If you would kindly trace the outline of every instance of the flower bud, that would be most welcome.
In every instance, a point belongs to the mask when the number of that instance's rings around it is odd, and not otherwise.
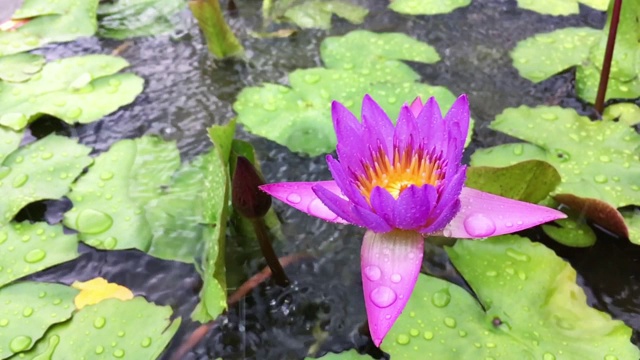
[[[232,203],[234,208],[242,215],[247,218],[252,219],[263,217],[269,209],[272,201],[271,196],[260,190],[259,186],[264,184],[264,181],[251,162],[246,158],[238,155],[235,170],[232,180]]]

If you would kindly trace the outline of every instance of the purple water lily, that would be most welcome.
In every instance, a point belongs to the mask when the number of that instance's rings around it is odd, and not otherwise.
[[[366,95],[362,103],[362,123],[341,104],[334,101],[332,105],[332,118],[338,141],[337,152],[340,162],[328,154],[327,161],[334,181],[280,183],[264,185],[261,189],[287,204],[309,214],[331,222],[349,223],[367,228],[361,250],[361,269],[365,302],[370,331],[375,345],[379,345],[405,306],[414,288],[422,264],[424,236],[435,235],[460,238],[481,238],[515,232],[546,222],[565,217],[564,213],[549,208],[509,199],[464,187],[466,168],[461,161],[469,124],[469,109],[467,97],[463,95],[458,98],[444,118],[435,99],[431,98],[423,105],[419,97],[409,106],[402,106],[395,126],[387,115],[371,97]]]

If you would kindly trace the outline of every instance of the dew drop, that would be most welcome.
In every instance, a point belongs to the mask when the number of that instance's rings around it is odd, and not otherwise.
[[[118,337],[124,337],[125,333],[124,331],[119,331],[117,334]]]
[[[24,174],[22,174],[15,177],[13,182],[12,185],[14,188],[18,188],[23,186],[28,180],[28,175]]]
[[[457,324],[455,319],[454,319],[450,317],[445,317],[444,319],[444,323],[447,327],[451,328],[455,328]]]
[[[124,357],[125,353],[125,351],[121,349],[117,349],[113,352],[113,356],[117,358],[121,358]]]
[[[0,166],[0,180],[3,179],[10,174],[12,168],[4,166]]]
[[[272,111],[272,112],[276,110],[276,106],[272,103],[264,103],[263,106],[264,109],[268,111]]]
[[[604,360],[618,360],[618,357],[614,355],[609,354],[604,357]]]
[[[396,339],[396,342],[401,345],[405,345],[409,343],[410,341],[410,337],[405,334],[399,334]]]
[[[603,162],[610,162],[611,160],[611,158],[609,156],[605,155],[601,155],[599,158],[600,161]]]
[[[114,237],[108,237],[108,238],[104,240],[103,245],[104,248],[108,250],[111,250],[116,248],[117,244],[117,239]]]
[[[401,275],[399,274],[393,274],[392,276],[391,274],[390,280],[394,283],[399,283],[402,279]]]
[[[95,353],[98,354],[98,355],[103,353],[105,349],[104,348],[103,346],[99,345],[98,345],[95,350]]]
[[[149,337],[145,337],[142,341],[140,345],[144,348],[146,348],[150,346],[152,342],[152,339]]]
[[[372,265],[374,266],[367,266],[364,270],[365,276],[371,281],[376,281],[380,279],[381,277],[381,270],[378,266]]]
[[[298,204],[302,200],[300,195],[295,193],[290,193],[286,198],[287,201],[293,204]]]
[[[103,317],[98,317],[94,320],[93,325],[96,329],[100,329],[104,327],[106,324],[106,319]]]
[[[337,215],[331,213],[325,205],[317,198],[312,201],[309,204],[307,208],[309,214],[325,219],[331,218],[333,219],[337,218]]]
[[[41,157],[42,160],[47,160],[52,158],[53,157],[53,153],[49,152],[46,152],[42,153],[40,157]]]
[[[487,276],[494,277],[498,275],[497,271],[490,270],[485,273]]]
[[[4,243],[8,238],[8,237],[7,233],[3,232],[0,232],[0,245]]]
[[[18,336],[14,338],[11,341],[9,346],[11,351],[15,353],[24,351],[24,350],[28,349],[32,342],[31,338],[27,336]]]
[[[550,121],[557,120],[558,118],[559,117],[555,114],[551,113],[544,113],[540,116],[544,119]]]
[[[546,352],[543,356],[543,360],[554,360],[557,358],[554,355],[548,352]]]
[[[516,260],[526,262],[530,261],[530,256],[528,255],[511,248],[506,249],[506,255]]]
[[[446,307],[450,302],[451,298],[448,288],[444,288],[439,290],[432,295],[431,301],[433,305],[437,307],[442,308]]]
[[[320,81],[320,76],[315,74],[309,74],[304,77],[304,81],[310,84],[314,84]]]
[[[71,119],[75,119],[79,118],[82,113],[82,109],[79,107],[74,107],[67,112],[66,116]]]
[[[486,237],[494,234],[496,230],[496,226],[494,222],[489,218],[482,214],[474,214],[469,216],[465,219],[463,224],[465,229],[468,234],[474,237]]]
[[[385,286],[379,286],[370,293],[370,300],[377,306],[381,308],[385,308],[390,306],[396,301],[397,297],[396,293],[390,288]]]
[[[110,171],[105,171],[100,175],[100,179],[105,181],[108,180],[112,179],[114,175],[114,173]]]
[[[601,174],[599,175],[594,176],[594,181],[601,184],[606,183],[608,180],[608,178],[604,175]]]
[[[76,222],[76,226],[78,231],[83,233],[90,234],[97,234],[102,233],[109,229],[113,222],[112,218],[107,214],[97,210],[91,209],[83,209],[78,215]]]
[[[488,348],[495,348],[496,346],[496,344],[491,342],[489,342],[484,345]]]
[[[465,337],[467,336],[467,332],[463,330],[459,330],[458,335],[461,337]]]
[[[26,307],[23,311],[22,315],[25,317],[29,317],[33,314],[34,310],[34,309],[30,307]]]
[[[24,256],[24,261],[28,263],[36,263],[41,261],[46,257],[46,253],[44,250],[40,249],[34,249],[30,251]]]
[[[410,328],[409,334],[413,337],[417,337],[420,333],[421,332],[417,329],[412,328],[411,330]]]
[[[5,327],[9,324],[9,320],[7,319],[0,319],[0,327]]]
[[[425,331],[423,336],[425,340],[429,340],[433,339],[434,336],[433,332],[429,331]]]

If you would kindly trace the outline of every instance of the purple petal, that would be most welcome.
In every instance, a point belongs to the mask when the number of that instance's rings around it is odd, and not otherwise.
[[[396,125],[393,137],[393,145],[402,151],[408,147],[408,146],[417,145],[420,138],[420,129],[415,118],[407,106],[402,106]]]
[[[427,150],[434,147],[441,149],[443,148],[439,145],[443,143],[446,144],[445,139],[447,138],[445,125],[443,122],[441,111],[439,106],[434,97],[430,97],[425,104],[417,117],[417,121],[418,125],[421,129],[422,138],[421,141],[423,145],[425,145]]]
[[[337,193],[324,187],[322,184],[317,184],[312,186],[312,190],[327,209],[348,222],[354,224],[358,225],[357,219],[354,216],[350,209],[352,204],[346,199],[343,196],[341,192]]]
[[[392,195],[385,189],[381,187],[377,186],[371,191],[370,199],[371,203],[371,207],[375,213],[381,217],[389,224],[394,227],[394,210],[396,206],[396,201]]]
[[[383,234],[367,231],[364,237],[361,252],[361,271],[367,316],[371,335],[376,346],[380,344],[404,308],[412,292],[418,277],[422,263],[424,241],[420,233],[407,231],[395,231]]]
[[[367,209],[352,205],[351,211],[355,216],[358,222],[353,221],[358,225],[379,233],[384,233],[388,232],[392,230],[392,226],[383,219],[383,218]]]
[[[330,171],[336,183],[341,190],[344,195],[352,202],[362,207],[369,207],[368,203],[365,198],[351,181],[347,175],[346,176],[345,170],[342,164],[334,159],[331,155],[327,155],[326,160]]]
[[[413,185],[410,186],[401,193],[397,200],[394,212],[394,227],[406,230],[416,230],[422,227],[427,222],[431,210],[434,205],[437,198],[437,193],[435,187],[427,184],[420,187]]]
[[[363,136],[363,126],[353,114],[348,109],[338,102],[334,101],[332,104],[332,117],[337,139],[337,152],[341,163],[348,167],[358,171],[362,171],[360,160],[363,154],[368,155],[368,145]]]
[[[463,188],[460,196],[461,206],[460,210],[443,231],[443,236],[462,238],[482,238],[512,233],[526,229],[547,222],[566,217],[564,213],[550,208],[506,198],[469,188]]]
[[[422,101],[420,97],[416,97],[409,107],[414,117],[417,117],[418,115],[421,111],[423,107]]]
[[[462,142],[458,146],[462,149],[464,146],[469,127],[470,118],[469,109],[469,104],[467,96],[464,94],[458,97],[445,116],[444,120],[450,126],[453,124],[457,124],[452,128],[457,128],[457,134],[454,134],[457,139]]]
[[[312,189],[312,186],[319,185],[326,189],[339,195],[341,194],[340,189],[334,181],[321,181],[319,182],[288,182],[268,184],[260,186],[260,189],[291,206],[310,215],[314,216],[327,221],[339,223],[348,223],[326,207],[316,195]]]
[[[440,194],[438,201],[438,203],[431,212],[430,216],[432,222],[443,217],[447,218],[443,224],[447,224],[452,218],[456,214],[451,212],[452,209],[457,209],[457,207],[453,208],[449,205],[458,199],[462,190],[466,177],[466,166],[462,166],[456,169],[457,171],[453,176],[449,176],[443,180],[443,189]],[[437,231],[443,228],[438,228],[430,227],[430,231]]]
[[[394,130],[393,124],[382,108],[367,94],[364,97],[362,104],[362,121],[364,128],[364,137],[369,145],[375,149],[377,149],[378,145],[382,145],[386,153],[389,154],[392,147],[392,141]]]

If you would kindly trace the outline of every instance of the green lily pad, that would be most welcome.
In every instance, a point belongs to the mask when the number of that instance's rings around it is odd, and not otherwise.
[[[40,140],[20,148],[12,153],[5,159],[0,168],[0,192],[4,194],[0,206],[0,224],[7,223],[26,205],[32,202],[45,199],[55,199],[59,198],[67,193],[69,186],[91,161],[91,157],[87,156],[91,149],[68,138],[55,135],[50,135]]]
[[[472,359],[632,359],[640,357],[640,350],[630,342],[632,330],[619,320],[612,320],[609,315],[589,307],[583,290],[575,283],[576,273],[571,266],[542,245],[517,236],[503,236],[480,241],[458,241],[455,246],[447,250],[452,262],[478,296],[480,303],[470,294],[455,284],[421,274],[407,306],[381,346],[394,359],[438,358],[443,360]]]
[[[389,8],[394,11],[399,13],[413,15],[430,15],[450,13],[459,8],[467,6],[471,3],[471,0],[449,0],[445,1],[439,0],[392,0]]]
[[[602,36],[602,31],[586,27],[582,28],[566,28],[547,33],[538,34],[519,42],[511,52],[514,67],[518,70],[521,76],[533,82],[539,82],[568,69],[581,64],[588,59],[591,47],[597,43]],[[532,2],[539,3],[539,1],[535,0]]]
[[[0,259],[0,287],[26,275],[32,274],[50,267],[73,259],[78,256],[77,248],[78,240],[76,235],[64,235],[62,225],[49,225],[45,223],[10,223],[0,227],[0,252],[4,254]]]
[[[186,6],[183,0],[118,0],[113,2],[101,2],[97,11],[99,22],[98,35],[102,37],[112,38],[121,40],[134,37],[158,35],[172,31],[177,20],[177,14]]]
[[[230,213],[229,209],[230,179],[228,164],[235,132],[236,123],[233,119],[229,124],[222,126],[215,125],[208,129],[209,136],[213,144],[213,148],[204,159],[207,166],[205,174],[205,188],[204,195],[205,203],[209,205],[205,210],[205,221],[212,226],[212,232],[205,244],[202,274],[203,278],[203,285],[200,295],[200,302],[191,314],[193,319],[202,322],[212,321],[227,308],[227,302],[225,260],[225,246],[226,226]]]
[[[47,331],[44,338],[38,342],[34,348],[15,357],[15,359],[34,359],[66,360],[77,358],[79,353],[94,358],[157,359],[180,326],[181,319],[171,320],[172,312],[170,306],[157,306],[140,297],[136,297],[131,300],[108,299],[93,305],[87,306],[77,312],[70,321],[55,325]]]
[[[4,287],[0,289],[0,331],[0,359],[4,359],[12,355],[32,348],[36,341],[42,337],[47,329],[54,324],[65,321],[70,318],[75,309],[73,300],[78,291],[70,287],[53,283],[19,282]]]
[[[604,111],[602,116],[604,120],[613,121],[618,121],[627,125],[628,126],[633,126],[640,123],[640,108],[638,105],[631,103],[618,103],[606,107]]]
[[[427,44],[402,33],[378,33],[362,30],[355,30],[343,36],[329,37],[322,42],[320,49],[322,59],[327,68],[348,70],[359,69],[366,69],[364,75],[382,75],[375,72],[387,72],[394,71],[389,75],[397,73],[396,69],[387,69],[388,66],[401,67],[404,73],[407,69],[412,71],[407,65],[396,62],[398,60],[418,62],[430,64],[438,62],[440,58],[435,48]],[[398,78],[396,82],[407,81]],[[388,80],[395,80],[391,75]],[[416,75],[415,79],[420,78]]]
[[[90,170],[74,184],[68,196],[74,206],[64,217],[63,223],[68,227],[78,231],[80,240],[98,249],[121,249],[136,248],[146,252],[150,250],[153,237],[153,230],[145,215],[147,204],[161,196],[163,186],[170,184],[173,173],[178,169],[180,162],[179,154],[174,143],[170,143],[154,137],[144,137],[133,140],[123,140],[116,143],[106,152],[98,156]]]
[[[579,13],[579,3],[583,4],[601,11],[606,11],[610,0],[517,0],[518,7],[544,14],[556,16],[564,16]]]
[[[45,63],[45,60],[43,56],[29,53],[20,53],[12,55],[0,57],[0,79],[4,81],[13,82],[24,82],[40,71]]]
[[[640,244],[640,210],[636,209],[622,210],[620,211],[623,217],[628,229],[629,233],[629,239],[632,243],[636,244]]]
[[[284,19],[297,25],[302,28],[317,28],[327,30],[331,28],[331,18],[333,14],[346,20],[354,24],[361,24],[368,13],[366,8],[344,1],[338,0],[331,0],[327,1],[319,0],[312,0],[310,1],[305,1],[297,5],[287,8],[283,15]]]
[[[53,115],[70,124],[77,122],[86,123],[95,121],[125,105],[131,103],[143,89],[143,79],[131,73],[115,73],[128,66],[127,61],[121,58],[107,55],[89,55],[62,59],[46,64],[40,72],[23,83],[10,83],[0,82],[0,124],[18,130],[22,129],[31,121],[41,114]]]
[[[360,354],[354,349],[339,353],[329,353],[317,359],[330,360],[353,360],[372,359],[372,357],[368,355],[364,354]],[[315,358],[308,357],[304,360],[311,360]]]
[[[556,187],[560,182],[560,176],[555,168],[551,165],[543,161],[535,160],[530,160],[509,166],[500,168],[492,167],[478,167],[474,166],[467,169],[467,173],[466,186],[501,196],[527,202],[538,203],[547,197]]]
[[[497,166],[508,165],[509,161],[519,162],[528,159],[544,160],[552,164],[560,174],[563,180],[554,193],[562,194],[566,193],[585,198],[599,199],[615,207],[619,207],[640,203],[640,191],[636,182],[640,177],[640,162],[635,151],[640,145],[640,135],[633,129],[621,123],[599,121],[595,122],[577,114],[574,109],[565,109],[558,107],[543,107],[531,108],[523,106],[516,109],[507,109],[489,125],[493,129],[532,143],[503,146],[476,151],[471,160],[472,165]],[[518,155],[513,152],[522,145],[522,154]],[[532,145],[538,148],[532,151]],[[494,157],[498,152],[500,156]]]
[[[23,6],[14,13],[12,19],[30,19],[27,23],[12,31],[0,31],[0,56],[18,53],[34,49],[52,42],[62,42],[71,41],[81,37],[93,35],[97,29],[96,12],[99,0],[59,0],[55,1],[45,0],[25,0]]]
[[[0,126],[0,164],[2,164],[7,156],[8,156],[19,147],[21,141],[24,135],[23,131],[15,131],[11,129],[4,127]],[[0,173],[2,173],[1,169]]]
[[[546,235],[547,235],[557,242],[567,246],[576,247],[588,247],[594,245],[597,239],[596,235],[589,225],[585,221],[584,216],[580,216],[578,213],[570,212],[568,217],[564,219],[560,219],[555,221],[556,226],[550,225],[542,225],[542,228]]]
[[[579,97],[587,102],[594,103],[597,93],[600,77],[600,72],[599,65],[588,63],[576,69],[576,91]],[[634,99],[640,97],[640,79],[638,78],[625,82],[619,80],[611,76],[609,79],[605,100],[614,99]]]

